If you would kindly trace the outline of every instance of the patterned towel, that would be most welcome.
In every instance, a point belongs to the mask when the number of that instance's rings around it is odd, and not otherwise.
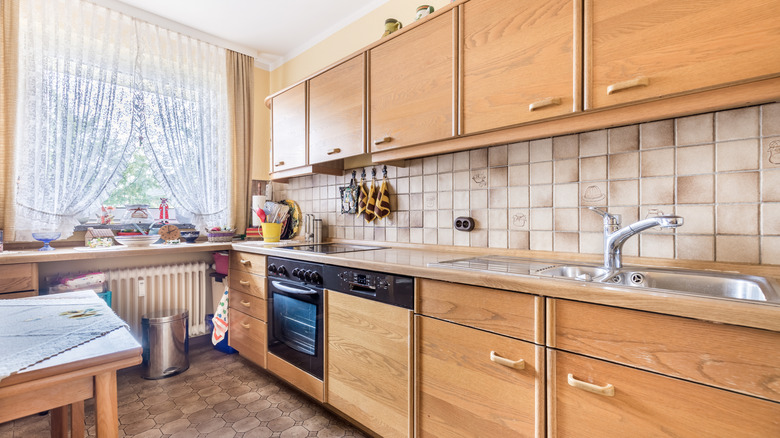
[[[226,277],[222,280],[225,287],[223,295],[214,313],[212,320],[214,327],[212,334],[212,344],[216,345],[223,340],[228,329],[228,286],[228,278]]]
[[[390,211],[389,186],[387,178],[383,178],[381,186],[377,193],[375,206],[374,211],[377,220],[382,219],[389,215]]]
[[[361,178],[358,187],[359,191],[357,216],[366,212],[367,202],[368,195],[365,189],[364,178]]]
[[[375,208],[377,192],[375,185],[375,179],[372,179],[366,201],[366,206],[364,214],[364,218],[367,223],[372,222],[376,217],[375,212]]]

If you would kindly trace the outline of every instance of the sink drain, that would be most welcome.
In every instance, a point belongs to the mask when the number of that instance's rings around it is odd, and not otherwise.
[[[644,284],[645,280],[645,278],[643,274],[639,273],[631,273],[629,277],[629,280],[631,284],[636,285],[640,285]]]

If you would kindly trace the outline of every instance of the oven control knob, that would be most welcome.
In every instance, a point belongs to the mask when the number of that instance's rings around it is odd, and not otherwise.
[[[291,274],[295,277],[299,277],[299,279],[302,273],[302,270],[298,268],[294,268]]]
[[[277,270],[278,275],[285,276],[287,276],[287,272],[286,268],[282,265],[283,266],[279,266]]]
[[[312,281],[312,271],[310,270],[306,270],[303,274],[303,279],[308,282]]]
[[[320,284],[322,283],[322,279],[321,275],[317,272],[312,272],[311,277],[311,282],[315,284]]]
[[[275,273],[277,272],[277,268],[275,264],[270,264],[267,268],[269,273]]]

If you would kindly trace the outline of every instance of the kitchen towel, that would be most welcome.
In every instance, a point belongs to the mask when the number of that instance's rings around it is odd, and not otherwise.
[[[372,178],[366,200],[366,205],[364,214],[364,218],[367,223],[372,222],[376,218],[375,211],[376,200],[377,192],[375,185],[375,178]]]
[[[387,178],[383,178],[380,189],[377,193],[375,206],[374,211],[377,220],[385,218],[390,212],[390,200],[389,186]]]
[[[214,329],[212,333],[212,344],[216,345],[223,340],[228,329],[228,279],[226,276],[223,280],[223,284],[226,286],[222,297],[214,312],[214,316],[212,319]]]
[[[358,207],[357,216],[360,216],[360,214],[365,214],[367,205],[367,201],[368,195],[365,189],[364,179],[365,178],[361,177],[358,187],[359,192],[358,203]]]

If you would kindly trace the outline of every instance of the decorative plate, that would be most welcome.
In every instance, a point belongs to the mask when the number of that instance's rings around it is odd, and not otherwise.
[[[300,227],[300,223],[302,215],[299,205],[295,201],[291,200],[284,200],[280,202],[287,205],[290,209],[288,213],[289,217],[290,227],[290,233],[287,237],[281,236],[284,238],[289,239],[297,235],[299,231]]]

